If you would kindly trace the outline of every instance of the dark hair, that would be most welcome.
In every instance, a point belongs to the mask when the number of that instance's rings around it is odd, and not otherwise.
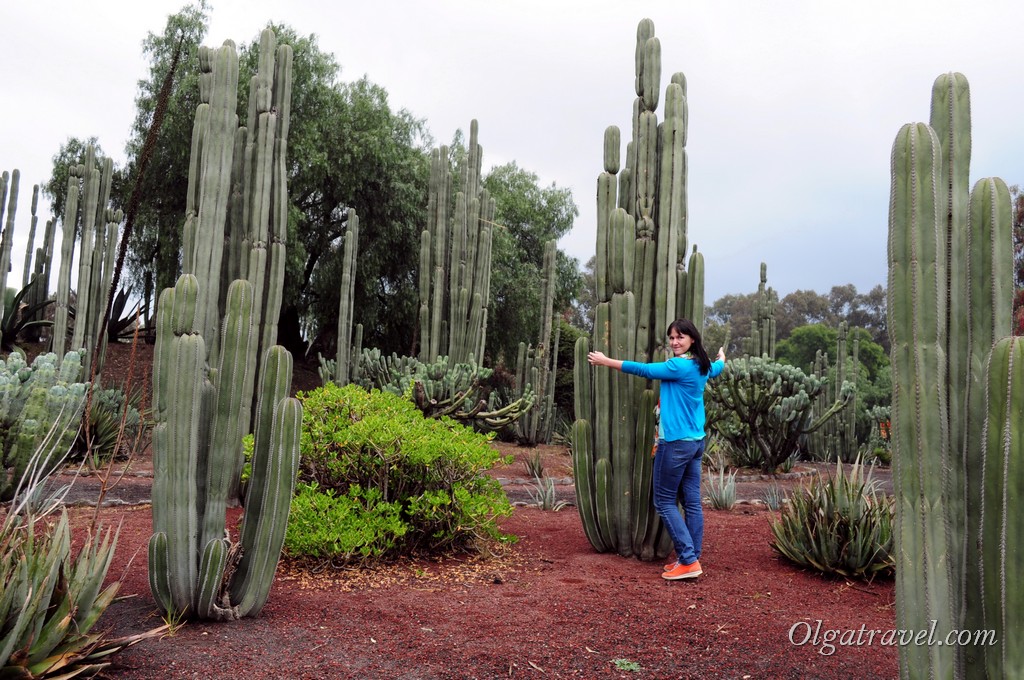
[[[694,324],[689,319],[681,318],[672,322],[669,326],[666,332],[666,336],[670,334],[672,330],[676,330],[677,334],[689,336],[692,341],[690,350],[698,364],[699,370],[701,375],[707,375],[710,370],[711,365],[711,361],[702,343],[702,338],[700,333]]]

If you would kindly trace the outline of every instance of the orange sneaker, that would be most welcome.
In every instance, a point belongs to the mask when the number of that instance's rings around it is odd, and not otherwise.
[[[663,570],[667,572],[673,569],[679,564],[677,560],[672,562],[664,565]]]
[[[677,580],[695,578],[703,573],[699,561],[696,561],[691,564],[686,565],[677,563],[673,568],[663,573],[662,578],[669,580]]]

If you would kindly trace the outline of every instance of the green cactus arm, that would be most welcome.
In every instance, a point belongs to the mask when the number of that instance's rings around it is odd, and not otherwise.
[[[1024,490],[1024,422],[1021,416],[1024,405],[1024,337],[1007,337],[998,341],[991,350],[987,368],[986,393],[987,410],[981,456],[983,484],[981,491],[980,531],[978,547],[984,629],[996,631],[995,644],[983,648],[987,677],[1014,677],[1024,666],[1024,651],[1017,642],[1024,633],[1024,623],[1018,613],[1024,601],[1024,587],[1017,576],[1018,557],[1024,545],[1024,523],[1020,522],[1014,506]]]
[[[596,505],[594,461],[592,447],[592,432],[589,421],[578,419],[574,422],[571,452],[573,468],[573,477],[577,499],[577,505],[584,531],[591,545],[599,552],[606,552],[609,548],[602,537],[598,523]]]
[[[632,476],[632,504],[633,554],[641,554],[651,528],[650,516],[653,512],[652,498],[654,486],[649,482],[653,474],[653,463],[652,448],[656,440],[654,410],[658,400],[653,389],[644,389],[637,410],[634,462],[635,467]]]
[[[232,282],[228,289],[219,362],[217,372],[216,399],[212,416],[212,437],[205,469],[206,481],[202,523],[199,545],[206,546],[212,541],[222,538],[225,530],[225,515],[230,500],[232,483],[241,470],[242,443],[247,423],[243,423],[241,417],[243,402],[252,398],[244,389],[244,376],[255,355],[255,330],[252,322],[254,299],[252,285],[247,281],[239,279]],[[205,617],[205,611],[199,610],[199,617]]]
[[[150,590],[160,610],[169,613],[176,613],[170,583],[170,564],[166,532],[157,532],[151,536],[148,545],[148,575],[150,586]]]
[[[218,538],[209,541],[204,547],[199,568],[199,581],[196,593],[196,602],[194,608],[195,615],[202,619],[224,621],[234,620],[240,617],[236,607],[223,607],[218,601],[228,559],[229,541],[223,538]]]
[[[258,476],[254,460],[254,474],[252,481],[254,488],[261,487],[252,500],[258,523],[253,527],[247,515],[247,526],[243,528],[242,557],[231,583],[232,602],[236,602],[242,616],[258,615],[267,600],[284,540],[292,494],[298,467],[302,416],[302,405],[297,399],[287,398],[280,401],[275,410],[264,472]]]
[[[938,621],[941,633],[954,621],[951,567],[945,516],[944,470],[951,464],[946,391],[946,364],[943,350],[946,336],[946,283],[945,230],[938,219],[945,207],[945,198],[938,180],[942,160],[939,141],[931,127],[920,123],[903,126],[893,144],[888,248],[889,278],[887,310],[893,373],[892,432],[895,509],[897,627],[911,629]],[[901,648],[901,663],[944,675],[953,673],[955,655],[953,648]]]

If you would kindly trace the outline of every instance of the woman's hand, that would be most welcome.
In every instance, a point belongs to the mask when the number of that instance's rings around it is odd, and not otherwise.
[[[716,360],[721,361],[724,363],[726,360],[726,356],[724,352],[724,348],[720,347],[717,355]]]
[[[608,363],[609,359],[603,352],[597,351],[592,351],[588,353],[588,362],[592,365],[609,365]]]

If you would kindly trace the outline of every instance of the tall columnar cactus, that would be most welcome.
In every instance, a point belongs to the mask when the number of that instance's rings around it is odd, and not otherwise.
[[[69,167],[68,187],[65,203],[65,216],[62,225],[61,260],[56,291],[56,300],[52,344],[52,351],[59,356],[63,354],[67,346],[67,337],[69,314],[69,301],[71,286],[71,271],[74,252],[75,235],[80,189],[79,179],[85,174],[84,165]]]
[[[576,421],[574,425],[573,463],[578,505],[586,535],[595,549],[648,559],[666,556],[671,544],[651,506],[651,449],[655,436],[654,415],[655,387],[642,379],[605,370],[593,371],[585,358],[590,347],[620,359],[651,361],[664,359],[666,326],[677,317],[687,317],[700,327],[703,321],[704,259],[695,249],[687,264],[686,141],[687,119],[686,80],[681,72],[672,76],[665,92],[665,120],[660,127],[655,111],[660,96],[661,52],[652,21],[645,19],[638,25],[635,57],[636,73],[631,142],[627,145],[625,167],[620,171],[620,132],[615,126],[606,129],[604,141],[604,172],[598,177],[596,270],[597,300],[594,338],[581,338],[575,347]]]
[[[917,123],[902,127],[893,146],[889,238],[889,294],[888,307],[893,373],[893,472],[896,501],[896,548],[897,628],[928,627],[933,619],[941,624],[940,635],[952,629],[954,621],[950,544],[953,538],[947,534],[946,471],[953,465],[948,426],[948,399],[944,350],[946,327],[946,280],[945,237],[938,219],[946,207],[939,180],[942,157],[938,138],[928,125]],[[901,648],[901,668],[931,668],[937,677],[953,677],[954,651],[950,647]]]
[[[5,185],[7,202],[6,217],[2,234],[0,238],[0,294],[5,294],[7,285],[7,277],[10,270],[10,258],[13,241],[13,235],[20,181],[20,170],[14,169],[10,176],[9,184]],[[2,321],[4,312],[0,301],[0,321]]]
[[[778,297],[773,288],[767,286],[767,264],[762,262],[760,272],[760,278],[752,323],[749,355],[759,357],[766,356],[771,359],[775,359],[776,327],[774,312]]]
[[[220,275],[228,207],[236,130],[238,126],[236,110],[237,103],[238,59],[234,44],[229,41],[217,49],[201,48],[199,53],[201,71],[201,103],[197,111],[193,135],[193,152],[190,169],[188,194],[194,214],[187,213],[184,238],[183,272],[194,274],[200,281],[216,283],[204,287],[198,306],[198,331],[211,340],[207,351],[211,360],[216,359],[216,333],[219,317]],[[202,150],[196,158],[197,145]]]
[[[32,269],[33,248],[38,220],[37,212],[39,192],[39,184],[33,186],[33,191],[30,209],[31,216],[25,256],[23,266],[23,275],[21,287],[24,288],[28,286],[31,281]]]
[[[283,215],[287,198],[282,171],[277,179],[270,168],[283,169],[287,127],[270,110],[274,100],[284,109],[290,92],[290,48],[277,46],[273,33],[263,32],[260,62],[261,74],[252,82],[250,121],[255,120],[263,151],[243,156],[266,167],[254,169],[233,159],[236,149],[243,149],[248,129],[226,131],[222,126],[233,106],[223,100],[236,95],[226,84],[237,79],[237,58],[230,40],[217,50],[201,50],[201,104],[196,113],[186,221],[185,258],[203,278],[187,273],[161,295],[158,311],[158,336],[154,366],[154,398],[157,424],[154,434],[154,534],[150,543],[150,583],[160,608],[197,618],[230,619],[258,613],[266,599],[281,549],[297,467],[301,405],[288,397],[291,380],[291,356],[280,346],[261,347],[275,335],[284,262],[284,226],[275,218],[273,235],[268,231],[274,206]],[[228,560],[236,552],[224,536],[226,506],[236,499],[243,456],[241,442],[250,427],[257,364],[260,376],[255,409],[255,451],[246,495],[240,561]],[[209,317],[220,305],[220,287],[226,277],[243,269],[246,277],[232,280],[223,299],[227,314],[216,352],[207,351],[205,339],[218,331],[219,319]],[[232,226],[243,229],[244,239],[233,238],[226,229],[229,213],[241,219]],[[246,192],[235,196],[234,212],[223,188],[244,186]],[[227,245],[236,247],[227,258],[208,251]],[[277,77],[268,77],[277,56]]]
[[[353,351],[353,326],[355,279],[356,274],[359,232],[359,219],[355,210],[350,208],[348,216],[348,229],[344,244],[342,277],[339,298],[339,307],[337,333],[337,349],[333,382],[339,386],[346,386],[352,379],[354,366],[358,365],[361,348]],[[362,324],[356,326],[356,337],[361,340]],[[352,356],[356,357],[356,361],[352,361]]]
[[[55,353],[62,353],[69,343],[72,349],[86,349],[84,368],[87,376],[94,376],[98,385],[105,352],[99,352],[97,366],[92,365],[96,343],[105,344],[106,333],[99,329],[110,284],[116,250],[119,225],[123,218],[122,211],[107,208],[111,191],[113,164],[111,159],[97,159],[94,146],[88,144],[82,164],[69,168],[68,188],[62,234],[61,265],[57,286],[52,348]],[[37,253],[37,275],[41,277],[38,295],[44,296],[48,283],[54,224],[48,224],[43,246]],[[69,341],[69,301],[71,288],[71,270],[77,232],[81,237],[73,328]],[[78,223],[79,212],[81,216],[80,230]]]
[[[256,359],[245,372],[243,389],[251,397],[242,401],[243,434],[248,433],[252,421],[253,399],[258,366],[267,349],[275,344],[284,280],[288,196],[286,178],[287,135],[290,122],[292,47],[278,44],[274,32],[267,28],[261,35],[258,72],[251,79],[247,125],[239,128],[236,111],[238,59],[233,42],[227,41],[219,48],[200,48],[200,102],[195,115],[183,237],[183,269],[204,281],[204,297],[200,301],[201,327],[211,346],[207,347],[208,361],[215,365],[219,351],[216,337],[221,301],[225,298],[227,285],[236,276],[252,282],[255,299],[253,324],[258,330]],[[240,451],[234,465],[232,492],[236,495],[243,462]]]
[[[984,365],[994,341],[1009,334],[1012,297],[1012,248],[1009,195],[1001,179],[979,180],[969,198],[966,192],[970,147],[969,88],[962,74],[945,74],[933,86],[931,126],[920,123],[903,126],[893,146],[889,231],[888,325],[892,349],[893,393],[892,429],[897,551],[897,626],[914,630],[935,625],[939,636],[951,630],[995,629],[998,640],[1013,639],[1007,622],[990,617],[990,606],[981,607],[981,573],[986,563],[995,563],[1007,543],[983,540],[993,522],[1009,523],[1006,507],[992,515],[983,511],[983,495],[1000,484],[989,476],[1001,474],[1003,485],[1020,484],[1008,467],[997,473],[986,465],[980,425],[986,412]],[[900,649],[902,673],[906,676],[984,675],[983,655],[991,662],[1002,651],[990,647],[904,646]],[[1003,605],[1010,609],[1024,606],[1019,595],[1006,590]],[[1000,388],[988,387],[989,395],[1009,389],[1005,379]],[[1013,670],[991,676],[1010,677]]]
[[[809,437],[809,447],[814,457],[823,460],[834,459],[854,463],[858,455],[856,436],[856,390],[853,390],[851,397],[845,404],[838,417],[830,419],[824,426]],[[829,382],[814,400],[814,414],[825,413],[838,399],[844,382],[849,382],[855,389],[859,370],[859,340],[854,338],[850,355],[847,351],[849,327],[844,320],[839,326],[837,336],[837,361],[834,380]],[[818,380],[827,381],[829,372],[828,355],[819,350],[816,355],[812,373]]]
[[[450,210],[451,176],[447,148],[442,146],[432,153],[428,203],[428,223],[421,235],[419,286],[420,292],[420,360],[429,364],[445,353],[453,363],[464,363],[482,359],[486,340],[487,311],[490,290],[492,226],[495,213],[495,202],[486,189],[481,188],[482,149],[478,142],[478,123],[472,120],[467,155],[462,170],[460,189],[454,198],[454,214]]]
[[[537,405],[516,422],[516,434],[519,442],[531,445],[550,442],[554,423],[554,393],[557,364],[557,352],[560,335],[560,327],[556,329],[552,340],[553,306],[556,283],[556,267],[557,241],[553,239],[545,244],[544,262],[541,297],[542,305],[541,325],[536,346],[530,347],[520,342],[517,360],[517,388],[521,398],[531,387]]]
[[[258,613],[266,601],[283,541],[298,460],[302,408],[297,400],[287,397],[291,381],[291,355],[278,345],[268,350],[262,366],[252,476],[249,483],[238,565],[227,563],[231,542],[225,538],[225,512],[229,502],[233,462],[241,447],[243,425],[240,418],[245,370],[255,361],[254,292],[250,282],[236,279],[229,288],[219,364],[215,373],[206,364],[205,341],[196,330],[200,287],[196,277],[186,274],[160,297],[153,383],[156,419],[154,442],[153,534],[149,546],[149,574],[152,593],[162,611],[203,619],[230,620]]]

